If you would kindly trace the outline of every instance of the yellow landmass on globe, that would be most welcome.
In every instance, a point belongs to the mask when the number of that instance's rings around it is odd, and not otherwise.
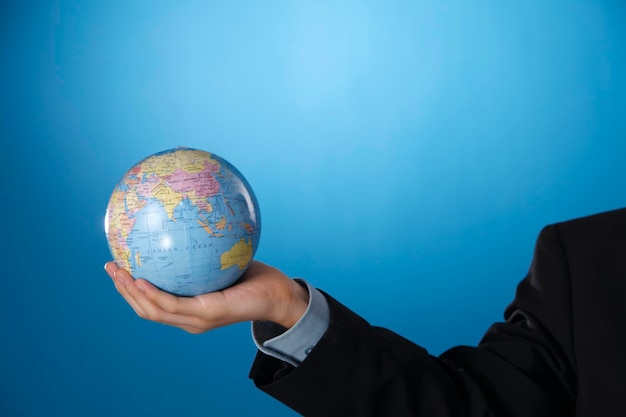
[[[132,273],[130,262],[130,251],[121,246],[117,245],[112,247],[112,254],[116,262],[118,267],[125,269]]]
[[[169,219],[173,219],[173,214],[176,207],[183,199],[183,195],[173,190],[169,187],[162,184],[155,188],[153,192],[153,196],[159,200],[163,205]]]
[[[240,224],[242,228],[245,228],[249,233],[253,233],[255,232],[255,228],[251,225],[247,223],[243,222],[240,223]]]
[[[155,173],[157,177],[168,176],[172,174],[178,167],[178,165],[175,154],[171,153],[166,154],[153,156],[149,158],[142,162],[141,166],[140,171],[144,173]]]
[[[224,230],[224,229],[226,225],[226,218],[224,215],[217,223],[216,221],[216,226],[218,230]]]
[[[206,200],[208,199],[204,198],[198,197],[196,191],[194,190],[190,190],[187,194],[191,202],[196,205],[201,212],[210,213],[213,211],[213,207],[211,203]]]
[[[209,235],[217,237],[223,237],[223,234],[219,233],[215,233],[211,228],[208,223],[204,222],[203,220],[197,219],[198,224],[206,231]]]
[[[105,232],[107,234],[112,254],[118,263],[119,268],[130,269],[130,250],[127,244],[128,235],[136,220],[128,217],[127,212],[114,209],[117,206],[125,206],[125,193],[115,190],[112,194],[106,213]],[[128,212],[136,212],[141,206],[140,201],[131,201],[128,203]]]
[[[120,192],[122,196],[123,201],[116,204],[124,204],[125,202],[126,209],[129,213],[133,214],[140,210],[145,205],[145,201],[138,200],[137,194],[132,192],[128,193],[124,193]]]
[[[194,173],[202,172],[205,168],[205,161],[219,166],[218,162],[212,159],[207,160],[206,153],[196,150],[189,149],[185,151],[185,157],[181,158],[179,153],[166,153],[162,155],[156,155],[143,162],[141,170],[144,172],[153,172],[158,176],[168,176],[173,174],[176,169],[181,169],[187,172]]]
[[[190,150],[187,158],[184,159],[180,167],[182,170],[192,173],[197,173],[201,172],[206,169],[205,163],[210,163],[219,167],[219,163],[211,158],[207,160],[206,154],[199,152],[195,150]]]
[[[138,250],[135,254],[135,262],[138,267],[141,267],[142,265],[140,253]]]
[[[252,259],[252,241],[250,238],[247,243],[243,238],[233,245],[231,249],[223,253],[220,258],[222,271],[232,266],[237,265],[240,270],[244,269]]]

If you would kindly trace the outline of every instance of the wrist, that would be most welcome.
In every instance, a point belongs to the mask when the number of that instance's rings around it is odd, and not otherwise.
[[[294,280],[290,279],[289,281],[290,285],[290,292],[289,290],[290,297],[286,305],[286,308],[283,315],[275,322],[288,329],[292,327],[297,323],[307,310],[309,302],[309,294],[307,289]]]

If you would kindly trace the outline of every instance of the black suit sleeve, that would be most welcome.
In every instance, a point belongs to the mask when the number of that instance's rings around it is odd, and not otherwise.
[[[388,330],[373,326],[329,296],[331,323],[325,335],[304,362],[297,369],[259,352],[250,374],[258,387],[304,416],[512,416],[548,416],[553,417],[573,415],[575,383],[571,342],[571,308],[567,265],[556,227],[550,226],[542,231],[537,242],[535,254],[528,276],[519,284],[514,302],[505,311],[505,322],[493,325],[486,333],[478,347],[456,347],[435,358],[421,347]]]

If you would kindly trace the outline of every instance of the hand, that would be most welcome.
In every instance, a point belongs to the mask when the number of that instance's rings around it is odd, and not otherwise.
[[[105,263],[105,270],[113,280],[118,291],[140,317],[153,321],[174,326],[195,334],[200,333],[216,328],[244,321],[266,320],[275,322],[287,328],[292,327],[304,313],[308,304],[308,291],[277,269],[254,260],[243,277],[233,286],[220,291],[200,295],[193,297],[178,297],[159,289],[144,279],[134,279],[128,271],[117,267],[114,262]]]

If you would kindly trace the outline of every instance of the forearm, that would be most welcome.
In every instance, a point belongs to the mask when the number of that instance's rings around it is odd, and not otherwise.
[[[328,296],[331,309],[331,320],[328,330],[318,345],[298,367],[287,372],[283,365],[273,359],[259,356],[255,362],[251,375],[258,387],[302,414],[308,416],[326,416],[343,415],[358,416],[391,415],[412,415],[425,406],[427,411],[430,406],[419,401],[416,396],[417,391],[422,390],[431,403],[438,403],[440,407],[455,407],[459,401],[448,401],[452,392],[458,391],[446,373],[424,349],[391,332],[371,326],[364,320]],[[452,408],[449,415],[461,416]],[[430,382],[431,378],[438,380],[437,385]],[[430,372],[435,376],[425,377]]]
[[[489,338],[489,347],[452,349],[440,358],[430,356],[426,350],[390,331],[373,326],[328,296],[331,313],[330,325],[325,335],[306,360],[294,368],[260,355],[255,362],[251,375],[259,388],[305,416],[340,416],[420,415],[453,417],[468,416],[528,416],[539,415],[562,416],[571,411],[572,398],[561,388],[557,379],[559,364],[553,362],[549,339],[540,331],[531,331],[512,323],[502,324],[494,330],[498,334]]]
[[[507,310],[505,323],[498,323],[489,329],[478,347],[456,347],[437,358],[429,355],[426,350],[390,331],[373,326],[329,296],[330,321],[328,329],[316,347],[298,367],[294,368],[261,355],[257,357],[251,375],[259,388],[306,416],[432,416],[449,417],[500,416],[519,417],[542,416],[570,416],[574,414],[576,390],[576,371],[573,356],[569,269],[556,227],[548,227],[540,234],[529,274],[519,285],[515,300]]]

